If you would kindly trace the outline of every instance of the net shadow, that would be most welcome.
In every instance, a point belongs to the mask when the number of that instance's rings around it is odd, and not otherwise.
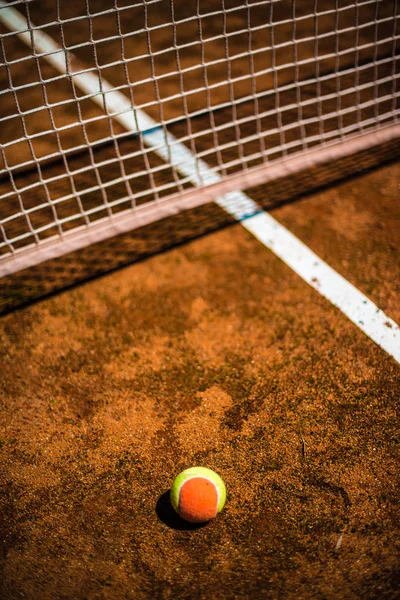
[[[234,219],[212,202],[157,222],[127,234],[123,234],[81,250],[0,279],[0,314],[6,314],[49,296],[142,260],[223,228],[235,223]],[[247,193],[265,209],[271,211],[280,206],[297,200],[340,181],[361,176],[370,170],[400,159],[400,139],[342,159],[336,162],[306,170],[291,176],[249,189]]]

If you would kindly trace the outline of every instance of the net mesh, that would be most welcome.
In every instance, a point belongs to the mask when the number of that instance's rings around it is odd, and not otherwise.
[[[89,0],[79,3],[56,0],[0,2],[0,264],[21,253],[36,250],[50,241],[61,242],[76,232],[87,233],[88,244],[95,225],[154,208],[154,215],[166,201],[258,167],[263,168],[302,153],[396,124],[399,117],[399,10],[397,0],[315,0],[308,2],[280,0],[152,0],[137,2],[118,0]]]

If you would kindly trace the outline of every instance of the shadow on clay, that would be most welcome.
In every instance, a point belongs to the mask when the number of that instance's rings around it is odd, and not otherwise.
[[[158,500],[156,506],[156,514],[161,521],[171,529],[180,530],[197,530],[205,527],[208,523],[190,523],[181,518],[175,511],[170,502],[170,489],[161,495]]]

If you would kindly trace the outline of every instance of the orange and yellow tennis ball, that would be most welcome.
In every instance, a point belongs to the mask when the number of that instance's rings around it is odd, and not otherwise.
[[[185,470],[176,477],[171,488],[170,495],[172,505],[176,512],[185,520],[192,523],[201,523],[209,521],[217,516],[218,513],[223,509],[226,499],[226,490],[224,482],[218,474],[211,470],[203,467],[194,467]]]

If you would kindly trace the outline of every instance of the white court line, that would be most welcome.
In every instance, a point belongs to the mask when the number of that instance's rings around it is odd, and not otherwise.
[[[273,252],[305,281],[338,308],[358,327],[369,337],[396,360],[400,364],[400,327],[362,293],[315,254],[303,243],[241,191],[234,191],[216,199],[216,203],[236,219],[263,244]],[[32,48],[32,35],[36,53],[48,53],[45,58],[61,73],[68,73],[76,86],[86,93],[92,95],[92,100],[128,130],[133,132],[144,131],[143,140],[149,146],[161,157],[192,182],[196,186],[208,185],[220,182],[222,178],[203,161],[196,158],[191,151],[140,109],[134,108],[126,97],[105,80],[92,72],[75,75],[68,70],[66,52],[54,42],[50,36],[38,30],[29,30],[26,20],[20,13],[0,0],[0,21],[9,29],[16,32],[22,41]],[[77,64],[75,57],[69,55],[68,65]]]

